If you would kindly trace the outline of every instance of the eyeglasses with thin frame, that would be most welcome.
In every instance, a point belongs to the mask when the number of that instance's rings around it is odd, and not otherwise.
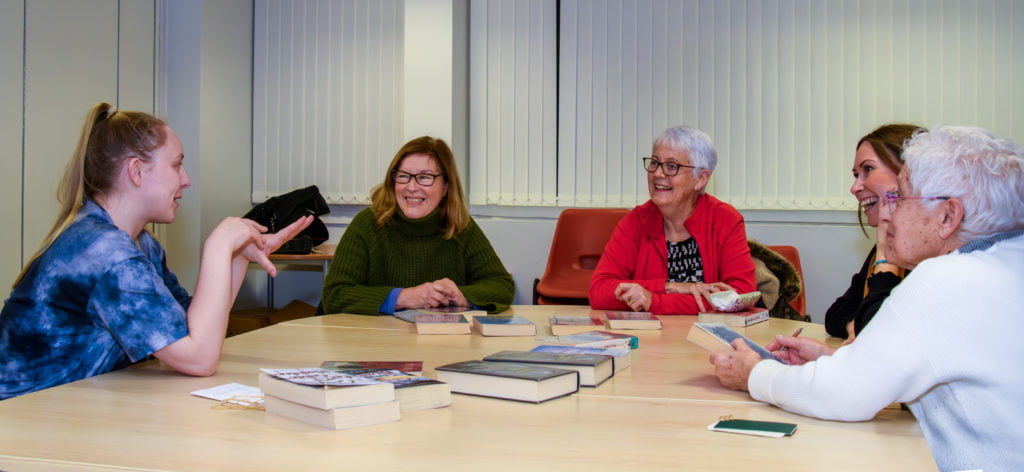
[[[662,162],[650,157],[642,158],[642,167],[649,173],[653,173],[658,169],[659,165],[666,176],[674,176],[678,174],[680,168],[697,168],[697,166],[673,163],[674,162]]]
[[[435,174],[425,173],[413,174],[398,170],[394,170],[392,173],[393,178],[396,183],[403,184],[407,184],[414,178],[418,184],[422,186],[429,186],[433,185],[437,177],[442,177],[446,174]]]
[[[886,191],[885,198],[891,215],[895,210],[898,200],[948,200],[952,197],[946,196],[938,196],[934,197],[922,196],[904,196],[898,191]]]

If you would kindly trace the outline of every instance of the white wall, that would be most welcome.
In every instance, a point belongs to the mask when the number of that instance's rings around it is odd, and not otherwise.
[[[226,216],[240,216],[250,209],[251,177],[252,3],[248,0],[175,0],[162,3],[161,60],[158,88],[161,92],[158,111],[178,134],[185,149],[185,165],[192,183],[185,191],[174,224],[160,228],[160,236],[167,248],[169,265],[186,288],[192,289],[195,285],[203,241],[216,225]]]

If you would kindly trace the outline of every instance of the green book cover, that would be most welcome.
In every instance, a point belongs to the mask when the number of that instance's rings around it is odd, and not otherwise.
[[[772,437],[779,437],[788,436],[793,435],[797,427],[797,424],[788,423],[734,419],[727,419],[725,420],[719,420],[707,428],[712,431],[727,432]]]

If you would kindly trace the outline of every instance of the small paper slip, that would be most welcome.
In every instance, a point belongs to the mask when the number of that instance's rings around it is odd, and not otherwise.
[[[778,438],[793,435],[797,427],[797,424],[762,421],[757,421],[737,419],[727,419],[717,421],[706,428],[711,431],[726,432]]]
[[[232,397],[261,397],[262,393],[259,388],[236,383],[231,383],[205,389],[197,390],[189,393],[194,395],[219,401],[226,401],[237,404],[243,405],[247,403],[240,400],[233,400]]]

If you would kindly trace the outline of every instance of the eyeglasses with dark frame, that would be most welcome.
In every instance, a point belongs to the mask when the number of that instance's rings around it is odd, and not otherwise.
[[[885,199],[889,207],[890,215],[894,213],[898,200],[948,200],[953,197],[945,196],[937,196],[933,197],[925,196],[904,196],[898,191],[887,191],[885,194]]]
[[[395,182],[401,184],[407,184],[414,178],[418,184],[422,186],[431,186],[434,184],[436,177],[444,177],[446,174],[435,174],[425,173],[413,174],[397,170],[392,170],[392,176]]]
[[[697,168],[697,166],[673,163],[674,162],[662,162],[652,157],[642,158],[642,163],[643,169],[650,173],[654,173],[661,166],[663,173],[667,176],[674,176],[678,174],[680,168]]]

